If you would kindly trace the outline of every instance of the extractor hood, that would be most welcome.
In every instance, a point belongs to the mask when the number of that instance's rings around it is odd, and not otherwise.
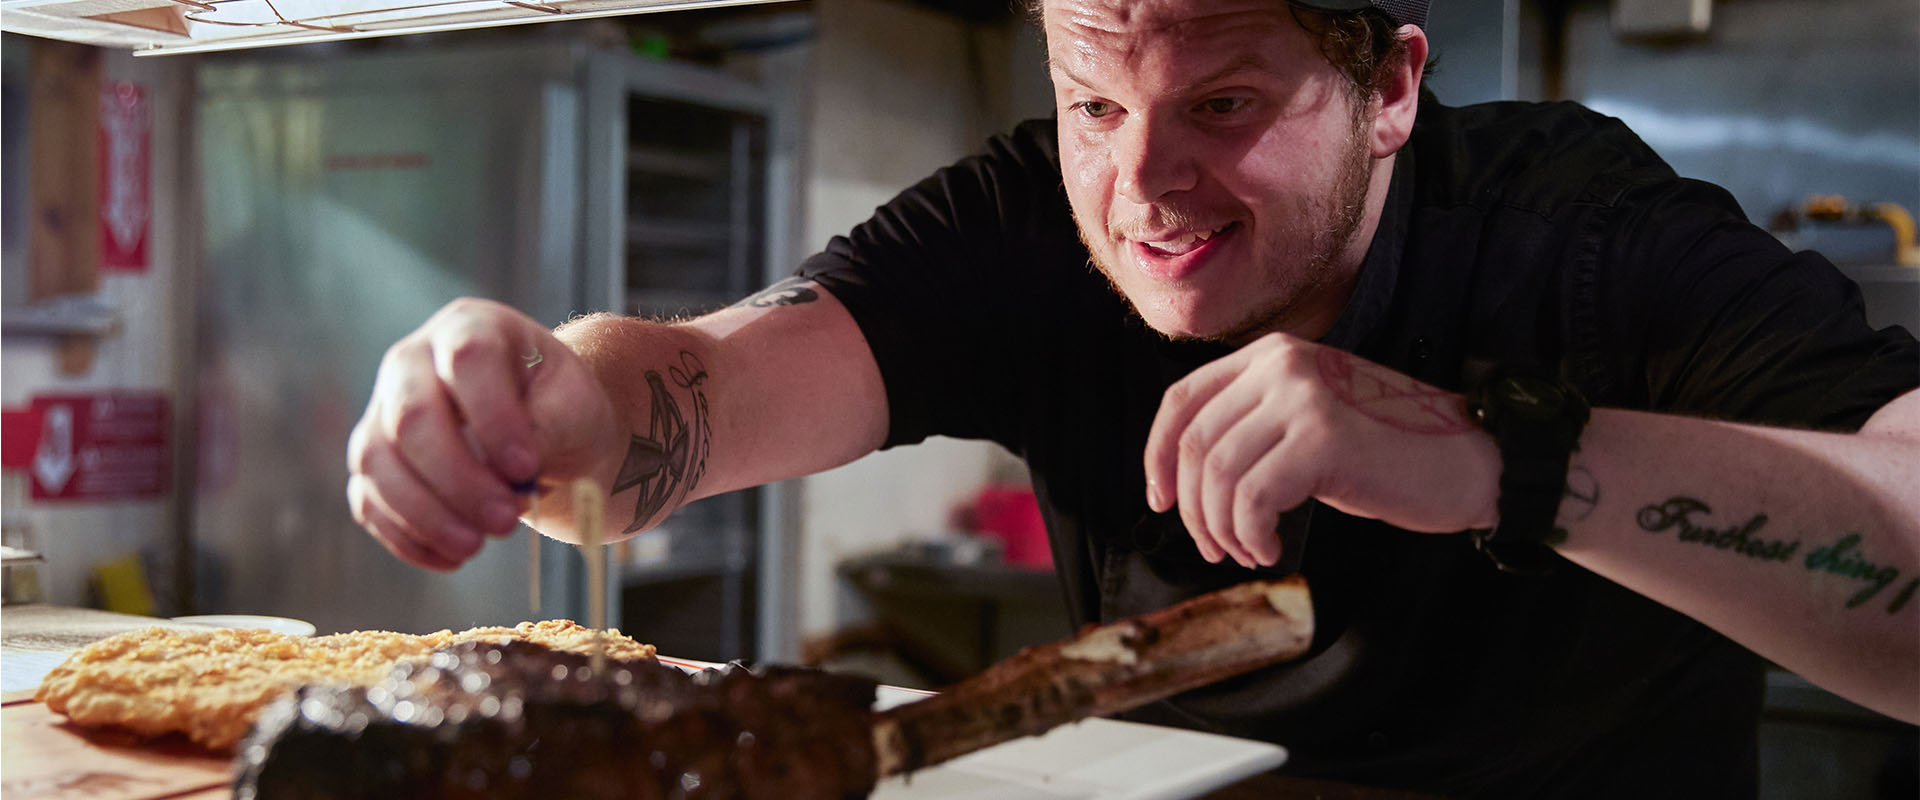
[[[138,55],[197,52],[488,27],[642,13],[763,3],[778,0],[0,0],[0,30],[101,46],[131,48]]]

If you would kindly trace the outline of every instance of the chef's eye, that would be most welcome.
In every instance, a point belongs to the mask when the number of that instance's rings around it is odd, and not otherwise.
[[[1080,101],[1071,105],[1069,108],[1091,118],[1101,118],[1110,114],[1116,109],[1112,104],[1102,101]]]
[[[1250,102],[1247,98],[1231,97],[1218,97],[1205,100],[1198,104],[1198,109],[1208,114],[1215,115],[1227,115],[1243,108]]]

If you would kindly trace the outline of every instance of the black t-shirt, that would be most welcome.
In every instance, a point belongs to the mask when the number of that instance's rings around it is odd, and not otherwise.
[[[1324,341],[1445,389],[1462,390],[1470,361],[1556,366],[1597,405],[1849,430],[1920,380],[1920,347],[1901,329],[1869,330],[1856,288],[1817,254],[1793,254],[1745,220],[1732,198],[1714,186],[1679,178],[1624,126],[1572,104],[1492,104],[1455,109],[1427,100],[1397,164],[1385,211],[1350,303]],[[1545,578],[1500,573],[1461,536],[1412,534],[1311,503],[1282,522],[1306,533],[1302,569],[1314,590],[1318,634],[1308,657],[1150,705],[1128,717],[1272,741],[1290,749],[1287,773],[1459,795],[1753,797],[1757,782],[1755,731],[1762,688],[1760,660],[1707,627],[1566,562]],[[1142,450],[1163,391],[1181,376],[1229,351],[1215,344],[1168,342],[1143,324],[1090,266],[1067,209],[1052,121],[1033,121],[902,193],[801,268],[844,302],[864,332],[883,375],[892,416],[888,447],[939,435],[994,440],[1027,459],[1050,531],[1055,561],[1076,622],[1112,621],[1269,572],[1204,562],[1174,515],[1153,515],[1145,504]]]

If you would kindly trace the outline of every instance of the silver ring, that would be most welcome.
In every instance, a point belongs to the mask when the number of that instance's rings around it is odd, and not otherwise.
[[[530,369],[543,362],[543,356],[537,349],[522,358],[525,360],[525,367]]]

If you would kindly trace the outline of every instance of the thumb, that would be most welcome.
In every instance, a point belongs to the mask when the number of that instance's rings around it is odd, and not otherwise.
[[[538,471],[543,481],[563,481],[589,476],[610,485],[626,438],[619,427],[608,392],[582,360],[557,339],[552,341],[539,363],[530,368],[525,397],[532,424],[532,435],[539,458]]]

